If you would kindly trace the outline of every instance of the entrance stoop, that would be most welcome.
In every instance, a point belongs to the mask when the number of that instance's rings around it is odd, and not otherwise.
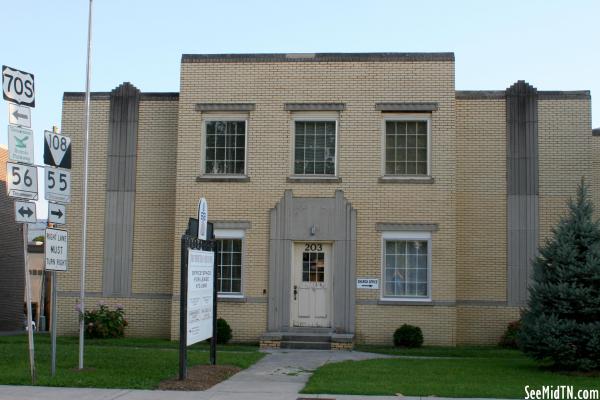
[[[313,332],[267,332],[260,337],[260,349],[301,349],[324,350],[352,350],[354,334],[344,334]]]

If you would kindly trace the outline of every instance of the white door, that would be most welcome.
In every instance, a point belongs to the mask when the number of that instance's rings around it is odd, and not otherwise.
[[[292,325],[298,327],[329,327],[331,318],[330,304],[331,288],[331,245],[326,243],[310,242],[294,243],[293,261],[291,311]]]

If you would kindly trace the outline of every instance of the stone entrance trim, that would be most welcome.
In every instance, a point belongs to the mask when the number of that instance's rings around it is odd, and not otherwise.
[[[354,342],[354,334],[320,333],[288,332],[270,332],[262,335],[260,339],[260,349],[264,350],[271,349],[301,349],[324,350],[341,350],[348,351],[353,350]]]

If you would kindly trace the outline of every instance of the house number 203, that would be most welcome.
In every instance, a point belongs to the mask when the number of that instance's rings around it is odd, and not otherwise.
[[[322,244],[312,243],[305,243],[305,247],[304,251],[322,251]]]

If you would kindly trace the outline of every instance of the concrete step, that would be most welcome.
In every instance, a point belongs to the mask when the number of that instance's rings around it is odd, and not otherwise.
[[[330,350],[332,345],[328,342],[323,342],[301,341],[281,341],[281,349],[301,349],[324,350]]]
[[[305,342],[330,342],[331,340],[330,335],[310,334],[287,334],[282,336],[282,341]]]

